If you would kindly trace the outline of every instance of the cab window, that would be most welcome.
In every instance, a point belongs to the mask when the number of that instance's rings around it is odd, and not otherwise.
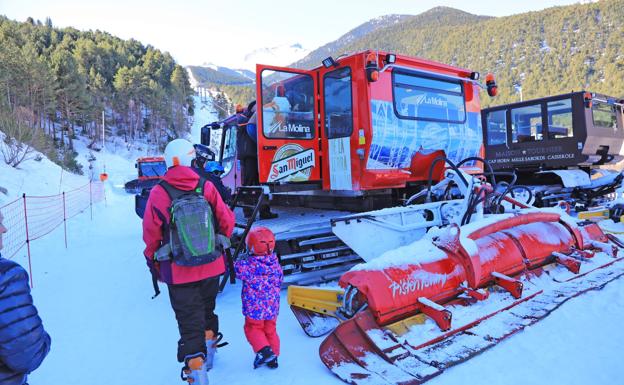
[[[512,143],[521,143],[525,142],[538,141],[543,139],[542,128],[542,117],[541,104],[527,106],[511,109],[511,125]]]
[[[506,115],[506,110],[500,110],[494,111],[488,113],[486,118],[487,124],[487,145],[498,145],[506,143],[507,122]]]
[[[234,161],[236,158],[236,134],[237,126],[233,125],[226,128],[223,133],[225,136],[224,141],[224,145],[221,163],[224,169],[224,174],[228,174],[232,169],[234,165]]]
[[[430,121],[456,123],[464,123],[466,119],[465,103],[462,83],[435,78],[424,77],[413,73],[395,71],[393,73],[393,88],[395,112],[399,118]]]
[[[548,139],[553,139],[574,137],[573,128],[572,102],[570,98],[566,99],[548,102],[547,106],[548,120]]]
[[[593,102],[592,111],[593,122],[595,126],[606,128],[617,129],[617,117],[616,112],[617,110],[615,105],[611,105],[594,100]]]
[[[351,77],[351,70],[348,66],[328,73],[324,75],[324,90],[325,112],[324,120],[328,139],[347,137],[351,135],[353,130],[353,115],[352,100]]]
[[[315,135],[314,128],[314,83],[312,77],[308,75],[281,71],[262,70],[262,130],[265,137],[275,139],[313,139]]]
[[[144,162],[140,163],[139,176],[148,177],[155,177],[162,176],[166,173],[167,169],[166,165],[164,161],[156,161],[154,162]]]

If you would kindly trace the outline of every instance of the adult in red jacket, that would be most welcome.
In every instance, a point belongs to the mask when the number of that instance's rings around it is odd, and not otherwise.
[[[146,245],[144,255],[151,270],[157,274],[159,280],[167,284],[171,303],[177,319],[180,335],[178,346],[178,362],[185,362],[185,370],[199,375],[211,366],[211,355],[206,359],[207,345],[212,348],[216,343],[215,339],[218,333],[218,317],[214,312],[219,283],[219,276],[225,272],[225,263],[222,255],[210,263],[197,266],[179,266],[171,260],[155,261],[154,253],[167,241],[170,216],[171,199],[163,187],[157,184],[151,191],[146,207],[143,222],[143,238]],[[176,189],[188,191],[196,189],[200,179],[197,173],[190,167],[195,151],[191,143],[182,139],[176,139],[168,144],[165,151],[165,160],[169,168],[163,179]],[[204,198],[211,204],[216,222],[216,230],[227,238],[231,237],[234,225],[234,215],[221,198],[217,190],[210,181],[205,181],[203,188]],[[203,380],[194,378],[195,384],[201,384]]]

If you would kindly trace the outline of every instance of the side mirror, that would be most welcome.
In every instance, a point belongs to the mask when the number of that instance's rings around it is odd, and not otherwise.
[[[200,139],[200,141],[202,145],[208,146],[210,145],[211,133],[211,125],[206,125],[201,128]]]

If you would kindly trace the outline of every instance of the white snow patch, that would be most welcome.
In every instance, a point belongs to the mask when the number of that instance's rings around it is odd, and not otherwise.
[[[549,52],[551,51],[551,47],[547,44],[546,40],[543,40],[540,44],[540,51],[543,52]]]
[[[470,223],[465,225],[461,227],[461,233],[463,237],[467,237],[474,232],[482,228],[499,222],[513,217],[516,215],[514,214],[497,214],[495,215],[491,215],[486,217],[482,220],[475,222]]]
[[[351,269],[352,271],[371,270],[381,270],[392,267],[401,268],[409,265],[431,263],[446,258],[446,254],[432,243],[431,239],[424,238],[405,246],[385,252],[379,257],[369,262],[356,265]]]

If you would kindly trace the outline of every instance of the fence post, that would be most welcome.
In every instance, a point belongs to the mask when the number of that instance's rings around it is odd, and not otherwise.
[[[28,218],[27,214],[26,195],[27,194],[23,193],[23,200],[24,214],[26,233],[26,239],[28,258],[29,270],[30,280],[30,284],[31,288],[34,288],[32,269],[31,260],[30,241],[29,237]]]
[[[67,235],[66,216],[66,211],[65,196],[65,192],[62,193],[63,205],[63,216],[64,228],[65,242],[65,246],[67,250]]]

